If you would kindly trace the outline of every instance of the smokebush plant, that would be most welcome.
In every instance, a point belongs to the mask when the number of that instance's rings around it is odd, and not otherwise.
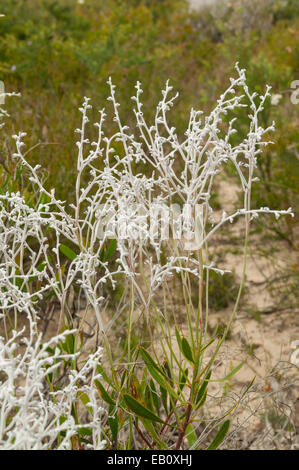
[[[74,202],[68,206],[56,197],[55,189],[47,190],[42,181],[39,166],[32,167],[26,158],[24,133],[15,134],[15,156],[38,196],[35,203],[28,204],[21,193],[6,192],[0,195],[0,298],[5,336],[0,342],[1,372],[1,398],[0,445],[4,448],[92,448],[145,449],[218,448],[224,440],[230,425],[229,414],[236,408],[242,397],[212,418],[206,419],[204,409],[209,407],[208,391],[210,382],[229,380],[243,365],[237,365],[226,377],[215,379],[213,375],[218,354],[236,315],[245,280],[247,247],[251,220],[262,214],[291,214],[291,209],[282,211],[251,207],[251,189],[256,180],[254,172],[266,142],[263,136],[274,127],[264,129],[258,122],[270,89],[261,96],[248,90],[245,72],[236,65],[237,74],[208,116],[192,108],[185,136],[181,140],[167,118],[177,96],[167,82],[151,125],[146,122],[142,109],[142,87],[138,82],[134,98],[136,123],[135,134],[121,122],[113,82],[108,81],[114,114],[109,136],[105,130],[106,110],[99,111],[99,122],[95,123],[97,138],[89,142],[89,101],[86,97],[81,108],[82,126],[75,131],[78,135],[77,173]],[[214,235],[237,217],[243,217],[245,228],[243,274],[229,322],[223,334],[208,335],[209,297],[209,273],[213,271],[221,276],[225,271],[212,265],[209,243]],[[216,177],[230,161],[239,177],[244,197],[243,207],[230,214],[214,217],[211,199]],[[82,363],[83,351],[82,323],[73,330],[73,318],[66,302],[71,288],[83,293],[97,320],[101,346]],[[126,286],[121,315],[126,321],[125,341],[116,346],[105,320],[105,284],[110,283],[114,289],[120,277]],[[44,345],[38,332],[38,321],[43,315],[42,307],[54,296],[60,305],[56,337]],[[179,273],[186,318],[186,329],[182,330],[169,312],[167,283],[174,273]],[[229,112],[235,114],[244,105],[244,98],[249,99],[248,134],[239,144],[233,145],[230,138],[236,131],[236,116],[227,125],[221,118]],[[187,209],[168,219],[170,236],[161,236],[158,223],[148,229],[148,222],[155,208],[169,208],[174,204]],[[198,305],[192,303],[191,279],[195,275],[198,285]],[[21,313],[28,316],[28,331],[20,330],[18,323]],[[192,225],[191,220],[195,207],[200,207],[200,218]],[[17,344],[22,336],[26,350]],[[102,170],[98,164],[99,159],[105,164]],[[86,407],[88,419],[81,408]]]

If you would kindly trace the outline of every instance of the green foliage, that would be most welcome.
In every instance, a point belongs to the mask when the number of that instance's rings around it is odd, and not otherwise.
[[[204,407],[211,378],[215,354],[209,361],[206,366],[203,367],[205,350],[213,344],[213,338],[198,349],[176,330],[176,339],[164,351],[166,356],[162,362],[158,359],[156,353],[143,347],[136,348],[133,359],[133,366],[127,365],[124,372],[118,371],[112,378],[101,366],[97,367],[103,378],[101,382],[96,380],[98,391],[103,400],[108,403],[113,416],[107,436],[109,443],[108,448],[117,446],[117,434],[126,429],[129,423],[133,424],[145,449],[157,448],[162,449],[169,449],[171,442],[176,442],[176,449],[180,448],[183,437],[186,436],[190,447],[198,449],[196,442],[200,436],[199,425],[201,419],[198,411]],[[217,449],[224,439],[229,429],[229,420],[225,420],[210,444],[204,444],[211,449]],[[243,366],[242,362],[226,376],[215,381],[226,383]],[[229,414],[237,405],[238,401],[232,408],[223,412],[223,418]],[[176,352],[177,348],[182,354],[181,359]],[[218,417],[214,423],[218,424],[222,421]]]
[[[76,259],[77,256],[75,252],[65,245],[63,244],[62,243],[59,247],[60,251],[69,259],[72,260]]]
[[[222,90],[223,82],[230,75],[233,64],[237,61],[247,69],[249,86],[260,93],[268,82],[272,86],[274,94],[281,94],[282,98],[277,106],[266,105],[263,115],[266,125],[276,121],[275,145],[266,149],[264,157],[259,161],[260,181],[252,195],[256,206],[282,207],[298,206],[298,149],[295,143],[298,139],[296,107],[290,103],[290,82],[295,79],[298,60],[298,46],[295,38],[298,27],[298,2],[292,0],[271,2],[237,10],[233,5],[226,6],[216,20],[209,10],[196,14],[189,14],[185,0],[164,1],[131,0],[125,3],[117,0],[108,0],[100,4],[95,0],[90,0],[81,5],[71,0],[17,0],[2,0],[1,10],[6,16],[0,20],[0,79],[4,81],[7,91],[21,91],[22,98],[8,101],[12,117],[12,125],[7,126],[7,135],[11,135],[11,129],[28,131],[27,146],[30,160],[47,168],[47,183],[49,187],[55,186],[62,199],[69,199],[74,185],[74,137],[72,129],[78,127],[77,110],[83,95],[91,97],[94,103],[103,106],[107,92],[106,80],[110,74],[119,87],[119,100],[122,104],[121,115],[128,124],[133,123],[133,116],[129,112],[134,83],[139,79],[148,92],[144,98],[144,113],[148,116],[151,103],[158,101],[161,87],[167,78],[182,93],[181,102],[186,109],[198,94],[198,106],[209,107]],[[294,243],[294,222],[287,218],[270,230]],[[178,131],[182,130],[186,117],[180,103],[173,118]],[[44,144],[41,158],[39,148],[32,148],[38,141]],[[270,24],[263,29],[258,18],[267,19]],[[244,29],[242,23],[250,13],[250,20]],[[243,132],[241,127],[238,131],[239,139]],[[3,151],[5,156],[10,150],[6,147]],[[6,176],[0,176],[7,183]],[[232,18],[235,25],[232,30]]]
[[[213,441],[208,448],[208,450],[216,450],[222,442],[224,439],[229,429],[230,425],[230,420],[226,420],[228,421],[225,421],[219,430],[216,436]]]
[[[217,44],[217,52],[215,56],[204,69],[201,81],[202,85],[201,93],[204,104],[208,106],[210,102],[222,89],[222,82],[230,75],[232,64],[238,61],[242,67],[246,68],[248,81],[251,89],[260,92],[269,84],[272,88],[272,96],[277,96],[277,101],[267,100],[262,114],[263,126],[271,126],[275,121],[275,132],[268,136],[275,143],[264,149],[263,156],[258,160],[259,174],[259,182],[253,186],[253,207],[292,207],[296,213],[299,207],[299,199],[298,190],[299,186],[298,137],[298,106],[291,103],[291,83],[297,78],[298,56],[298,44],[296,40],[299,25],[298,20],[298,2],[272,2],[273,21],[268,28],[252,29],[245,32],[240,31],[230,34],[227,29],[222,41]],[[295,218],[291,220],[280,220],[276,223],[269,225],[263,220],[258,222],[274,235],[287,240],[291,246],[296,247],[295,229],[299,221]],[[248,124],[244,109],[243,118],[234,137],[236,142],[245,136],[245,129]],[[229,114],[224,120],[231,119]]]
[[[98,1],[91,0],[80,6],[74,1],[4,0],[1,4],[1,10],[6,16],[0,20],[0,79],[4,81],[7,91],[20,91],[23,97],[11,104],[12,128],[28,131],[27,144],[31,161],[48,169],[48,187],[55,186],[63,199],[70,197],[75,177],[73,165],[74,159],[74,130],[78,125],[77,109],[81,104],[82,96],[89,96],[99,105],[105,102],[108,89],[106,82],[109,75],[121,86],[120,99],[124,104],[121,114],[129,124],[134,117],[127,119],[135,82],[139,79],[150,92],[146,99],[146,104],[159,100],[161,87],[171,69],[174,73],[172,78],[177,85],[185,75],[185,66],[177,67],[184,54],[182,46],[186,38],[185,28],[188,21],[184,8],[184,1],[168,2],[129,1],[125,3],[114,0],[105,1],[100,7]],[[39,141],[44,143],[41,162],[39,149],[31,148]],[[181,122],[182,116],[178,115],[177,122]],[[172,28],[173,22],[178,27]],[[12,134],[8,128],[7,135]]]

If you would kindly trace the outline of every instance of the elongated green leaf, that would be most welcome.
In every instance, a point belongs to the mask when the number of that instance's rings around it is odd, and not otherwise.
[[[134,398],[130,395],[125,393],[123,397],[126,404],[130,410],[137,414],[137,415],[155,422],[158,422],[163,423],[163,422],[160,417],[157,416]]]
[[[165,373],[156,363],[152,358],[148,352],[142,347],[139,348],[142,358],[147,366],[150,366],[157,370],[160,374],[166,378],[166,374]]]
[[[144,361],[147,368],[151,375],[156,381],[160,386],[164,387],[165,385],[165,381],[166,377],[164,372],[154,361],[150,355],[144,348],[140,347],[140,353]]]
[[[101,375],[106,382],[110,385],[112,385],[112,383],[102,366],[103,365],[98,364],[97,366],[97,370]]]
[[[148,384],[147,384],[145,388],[144,394],[144,398],[146,403],[146,406],[151,410],[149,411],[154,411],[154,405],[150,388]]]
[[[185,386],[188,376],[189,369],[187,367],[184,372],[181,374],[180,379],[179,386],[179,390],[182,391]]]
[[[101,251],[100,256],[100,260],[103,262],[105,262],[109,260],[113,255],[116,250],[117,246],[117,242],[116,239],[112,239],[109,244],[108,246],[104,246]]]
[[[196,442],[197,442],[197,438],[195,430],[191,423],[189,423],[186,428],[185,434],[190,448],[194,446],[195,446]]]
[[[243,365],[244,365],[245,361],[242,361],[239,365],[232,370],[229,374],[224,377],[220,379],[214,379],[210,381],[214,382],[223,382],[229,379],[239,371]]]
[[[60,244],[59,248],[62,253],[68,258],[71,260],[74,260],[77,256],[75,252],[65,245],[64,244]]]
[[[101,383],[97,380],[95,380],[95,383],[98,390],[99,394],[104,401],[111,405],[115,405],[116,404],[115,402],[110,396]]]
[[[182,341],[178,330],[176,326],[175,328],[175,332],[177,340],[178,345],[180,350],[182,351]]]
[[[83,392],[79,392],[78,395],[78,396],[85,407],[89,413],[93,416],[93,411],[92,407],[89,406],[90,400],[87,394]]]
[[[194,361],[191,348],[186,338],[185,337],[182,339],[181,348],[182,346],[182,351],[186,359],[194,363]]]
[[[116,410],[114,406],[110,405],[109,410],[109,414],[108,421],[110,428],[113,440],[115,441],[117,440],[118,430],[118,416]]]
[[[157,393],[155,385],[153,380],[151,378],[150,383],[150,388],[153,402],[156,410],[159,415],[160,408],[159,403],[158,393]]]
[[[163,442],[160,436],[155,430],[153,425],[152,422],[149,421],[145,419],[146,420],[143,420],[144,427],[146,428],[150,435],[155,441],[158,449],[161,450],[168,450],[168,449],[167,445]]]
[[[228,420],[224,422],[213,441],[208,448],[208,450],[216,450],[222,442],[224,439],[229,429],[230,425],[230,420]]]
[[[168,415],[168,411],[167,398],[167,392],[165,388],[161,386],[160,387],[161,397],[163,405],[164,408],[167,415]]]
[[[201,354],[215,341],[215,338],[212,338],[205,346],[204,345],[200,351],[200,355]]]
[[[79,393],[79,397],[82,402],[85,406],[90,402],[90,400],[87,394],[85,393]]]
[[[68,353],[68,354],[72,354],[74,353],[75,343],[75,339],[73,334],[68,334],[70,335],[67,335],[64,343],[62,343],[62,344],[64,351]]]
[[[165,384],[165,379],[161,376],[157,370],[157,369],[152,366],[147,364],[147,368],[152,377],[154,378],[159,385],[163,387]]]
[[[142,396],[144,393],[145,388],[148,382],[148,370],[147,368],[143,368],[142,379],[141,377],[140,386],[140,392]],[[153,382],[152,380],[151,378],[151,382]]]
[[[121,379],[120,384],[122,388],[124,385],[125,380],[128,375],[128,373],[127,369],[125,369],[121,377]]]
[[[165,373],[154,361],[149,354],[144,348],[140,347],[140,352],[147,368],[149,372],[154,379],[160,386],[161,387],[167,390],[169,394],[170,394],[175,398],[179,400],[181,400],[179,396],[172,387],[169,382],[170,382],[169,378]]]
[[[198,392],[196,400],[196,404],[199,404],[199,402],[201,407],[203,403],[201,403],[205,395],[206,391],[211,375],[211,371],[209,371],[207,375],[206,375],[202,384]]]
[[[241,396],[228,411],[227,411],[223,417],[225,417],[229,415],[238,405],[241,401],[242,399],[246,394],[253,384],[255,380],[255,377],[253,377],[253,378]]]
[[[92,434],[92,429],[87,427],[80,427],[79,429],[78,427],[78,431],[77,429],[79,435],[82,436],[86,435],[91,436]]]
[[[105,261],[108,261],[112,256],[116,250],[117,244],[117,243],[116,239],[112,239],[110,243],[105,252]]]

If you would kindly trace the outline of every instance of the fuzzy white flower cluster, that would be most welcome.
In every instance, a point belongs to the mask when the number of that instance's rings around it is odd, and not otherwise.
[[[192,109],[184,139],[180,140],[174,127],[169,126],[167,113],[172,107],[177,95],[171,96],[172,87],[167,83],[157,106],[153,124],[149,125],[145,119],[140,98],[143,92],[139,82],[136,86],[136,96],[131,97],[135,104],[136,129],[139,135],[135,136],[121,121],[115,94],[115,87],[109,78],[110,94],[108,100],[113,104],[115,129],[109,137],[104,134],[105,110],[101,109],[99,122],[93,125],[97,128],[97,140],[90,142],[87,137],[88,113],[91,107],[87,97],[80,109],[83,125],[75,131],[78,135],[77,175],[74,202],[68,207],[56,197],[54,189],[47,191],[41,180],[38,166],[32,167],[23,154],[25,132],[14,136],[17,150],[14,155],[29,174],[30,181],[42,197],[36,207],[29,207],[20,194],[1,195],[0,218],[0,307],[4,309],[15,308],[19,311],[25,310],[35,314],[34,305],[45,292],[53,291],[61,304],[61,319],[64,315],[67,293],[74,282],[83,290],[88,302],[94,310],[101,329],[103,327],[101,309],[103,301],[103,285],[108,281],[115,287],[115,275],[122,272],[133,282],[144,305],[148,305],[152,294],[163,280],[175,271],[186,270],[193,274],[200,275],[183,254],[163,251],[164,237],[159,235],[159,223],[151,231],[146,224],[155,207],[169,207],[175,202],[184,208],[175,220],[169,217],[170,232],[175,233],[175,225],[180,225],[187,212],[200,205],[201,210],[200,237],[189,223],[188,243],[196,239],[195,249],[199,251],[222,226],[237,217],[244,216],[246,222],[262,213],[271,213],[278,217],[282,214],[291,214],[291,208],[287,211],[272,211],[268,208],[252,209],[250,205],[252,184],[258,179],[253,175],[264,146],[270,143],[264,140],[264,135],[275,127],[262,128],[258,119],[269,93],[269,86],[264,95],[249,92],[245,72],[236,65],[237,76],[219,99],[209,116],[203,117],[203,113]],[[230,215],[225,213],[217,224],[214,220],[211,200],[216,176],[229,161],[235,166],[244,195],[244,206]],[[231,138],[237,131],[235,127],[236,117],[224,121],[224,116],[231,115],[241,108],[248,108],[248,135],[236,145]],[[147,299],[138,285],[140,259],[151,260],[149,295]],[[117,239],[118,266],[112,273],[102,253],[112,237]],[[76,251],[75,255],[62,273],[61,244],[66,239]],[[128,235],[110,230],[118,221]],[[38,279],[32,291],[29,281],[33,278]],[[146,173],[140,171],[139,162],[147,168]],[[215,269],[207,262],[206,269]],[[186,244],[182,243],[183,252]]]
[[[47,377],[56,372],[60,369],[64,361],[76,359],[76,354],[64,354],[58,346],[66,337],[75,332],[68,330],[45,343],[41,343],[41,334],[36,340],[34,323],[29,317],[30,323],[29,338],[25,334],[24,329],[18,332],[14,331],[10,339],[6,341],[0,336],[0,450],[45,450],[53,448],[63,450],[72,449],[72,437],[77,435],[82,425],[76,422],[73,415],[73,408],[83,393],[93,418],[85,426],[89,428],[91,436],[89,447],[93,449],[102,449],[105,445],[101,435],[101,416],[103,412],[100,399],[93,381],[101,378],[96,369],[101,357],[101,348],[90,356],[79,372],[75,369],[68,371],[67,383],[57,391],[52,391],[47,382]]]
[[[76,132],[78,136],[77,174],[74,201],[69,206],[56,197],[55,189],[47,190],[43,184],[38,165],[34,167],[27,161],[24,151],[25,132],[15,135],[16,149],[14,156],[20,163],[40,197],[36,203],[28,202],[23,195],[16,193],[0,194],[0,310],[3,317],[14,312],[16,328],[18,314],[26,313],[31,329],[27,340],[22,332],[13,331],[11,339],[0,340],[0,446],[9,449],[23,449],[70,448],[71,439],[79,430],[72,414],[72,405],[81,393],[87,396],[92,419],[88,426],[92,432],[92,448],[102,448],[104,444],[101,438],[101,408],[93,384],[97,376],[96,366],[100,359],[100,350],[90,356],[81,370],[70,371],[65,385],[58,391],[48,390],[46,377],[60,367],[61,361],[73,358],[62,354],[59,348],[48,354],[49,343],[44,344],[35,335],[38,316],[41,310],[41,303],[54,294],[60,303],[59,332],[67,315],[67,296],[73,285],[82,290],[98,321],[100,330],[104,329],[101,312],[104,300],[103,287],[107,281],[115,287],[117,276],[120,272],[129,279],[147,311],[152,297],[163,282],[175,273],[185,271],[200,278],[203,269],[211,269],[222,274],[205,256],[208,240],[227,223],[243,215],[248,234],[250,219],[269,212],[277,217],[292,211],[273,211],[268,208],[251,209],[251,188],[256,179],[254,175],[258,159],[264,146],[270,144],[263,139],[266,132],[274,128],[261,128],[258,119],[270,89],[263,95],[249,92],[244,71],[236,65],[237,74],[208,117],[192,109],[184,138],[180,140],[174,127],[169,126],[167,113],[172,107],[177,95],[171,96],[172,87],[167,83],[157,107],[153,123],[149,126],[144,116],[140,98],[143,91],[139,82],[134,96],[137,136],[130,132],[128,127],[122,124],[115,95],[115,87],[109,78],[110,94],[108,100],[113,104],[115,129],[109,137],[104,134],[105,110],[100,111],[96,140],[91,142],[87,139],[88,112],[91,106],[87,97],[81,107],[82,125]],[[147,230],[147,222],[155,207],[171,207],[174,202],[192,210],[183,209],[174,220],[169,219],[170,231],[173,235],[188,211],[190,217],[193,208],[200,206],[200,235],[188,221],[188,244],[196,238],[196,251],[202,254],[201,266],[196,258],[185,251],[185,243],[165,243],[165,237],[159,235],[158,223],[153,230]],[[215,223],[211,199],[216,176],[229,161],[234,166],[244,194],[244,206],[229,215],[224,212],[219,222]],[[236,117],[224,120],[243,107],[248,108],[248,133],[244,139],[234,143]],[[111,269],[109,261],[109,245],[112,235],[116,240],[116,268]],[[106,229],[105,220],[112,226],[126,227],[126,235]],[[52,339],[51,343],[60,344],[67,332]],[[20,352],[15,348],[22,338],[24,350]],[[140,284],[140,279],[145,280],[147,291]],[[139,266],[146,266],[145,273]]]
[[[35,305],[45,292],[52,288],[56,289],[58,284],[53,269],[46,270],[43,262],[48,256],[48,241],[43,232],[47,223],[43,216],[44,207],[40,205],[37,210],[27,205],[20,194],[8,193],[4,195],[0,195],[0,253],[1,257],[0,268],[0,304],[1,310],[16,309],[19,313],[23,312],[36,314]],[[30,284],[34,279],[40,283],[40,288],[33,291],[30,288]]]

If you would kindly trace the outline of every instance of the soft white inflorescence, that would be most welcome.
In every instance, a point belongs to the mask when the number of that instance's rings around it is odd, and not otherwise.
[[[14,354],[16,340],[22,337],[22,332],[14,332],[12,339],[0,341],[0,397],[1,401],[0,446],[7,448],[50,448],[60,430],[65,432],[59,443],[58,448],[68,448],[77,427],[71,415],[71,404],[81,389],[87,394],[94,411],[92,426],[94,448],[102,448],[100,419],[97,393],[92,387],[100,352],[90,357],[82,370],[71,372],[67,385],[56,395],[44,392],[45,366],[58,367],[46,351],[47,346],[34,336],[40,300],[50,293],[54,293],[61,306],[61,322],[65,311],[67,295],[72,285],[79,286],[96,315],[100,329],[104,329],[101,312],[103,301],[103,285],[108,281],[115,287],[117,275],[121,273],[131,280],[145,307],[149,305],[151,297],[164,280],[176,272],[185,271],[200,277],[200,270],[197,261],[177,245],[177,250],[166,250],[161,257],[165,238],[159,235],[158,224],[148,230],[148,220],[156,207],[171,207],[175,201],[187,208],[200,206],[200,236],[196,238],[196,227],[188,226],[188,240],[197,239],[196,250],[200,250],[223,225],[242,215],[247,222],[263,213],[270,213],[278,217],[282,214],[291,214],[291,210],[281,211],[266,208],[252,209],[250,205],[251,190],[258,159],[265,144],[264,135],[274,127],[263,129],[258,119],[269,93],[269,87],[263,96],[249,92],[246,81],[245,71],[236,66],[237,76],[219,99],[216,106],[208,116],[192,109],[184,138],[180,140],[174,127],[169,126],[167,113],[172,107],[177,95],[171,96],[172,87],[167,83],[157,107],[153,123],[148,125],[142,111],[141,86],[138,82],[134,98],[137,136],[129,132],[129,128],[121,123],[115,93],[115,86],[109,81],[116,131],[109,136],[104,136],[105,111],[101,109],[99,122],[95,124],[98,135],[97,140],[90,143],[85,134],[88,122],[89,99],[85,98],[81,109],[83,126],[75,131],[78,135],[77,175],[74,202],[69,206],[57,198],[54,189],[48,191],[41,180],[39,166],[32,167],[25,157],[23,140],[26,134],[21,132],[14,136],[16,147],[15,157],[22,165],[34,187],[40,194],[39,202],[30,206],[21,193],[0,194],[0,308],[2,312],[27,313],[31,327],[30,338],[25,341],[25,351],[22,355]],[[239,177],[244,196],[244,206],[229,215],[224,212],[220,222],[214,222],[211,200],[215,178],[227,162],[232,162]],[[225,124],[222,117],[244,107],[249,109],[248,118],[249,126],[247,136],[235,146],[230,137],[237,132],[235,126],[236,116]],[[112,270],[102,253],[112,237],[116,240],[118,268]],[[139,286],[139,267],[141,258],[147,258],[148,293]],[[66,239],[76,251],[70,262],[63,268],[61,247]],[[184,227],[187,211],[183,209],[177,216],[175,223]],[[204,268],[224,273],[205,260]],[[83,388],[78,385],[91,372],[92,377]],[[140,162],[147,165],[146,175],[138,170]],[[62,414],[67,419],[61,424],[58,419]],[[170,221],[170,232],[175,233],[174,224]],[[58,350],[54,360],[62,359]],[[59,342],[60,335],[51,342]],[[0,118],[5,112],[0,109]],[[100,158],[102,166],[97,165]]]
[[[101,436],[101,416],[103,412],[100,399],[93,382],[101,377],[96,370],[101,358],[101,348],[89,356],[87,361],[80,371],[74,370],[69,371],[67,384],[57,392],[52,392],[46,385],[46,377],[60,368],[63,361],[77,358],[75,354],[63,354],[60,348],[54,347],[65,340],[66,336],[75,332],[68,330],[45,343],[41,343],[41,335],[36,339],[34,331],[34,323],[30,319],[30,333],[28,339],[24,334],[24,329],[18,332],[14,331],[10,339],[6,341],[0,336],[0,448],[4,450],[44,450],[51,449],[55,443],[55,449],[66,450],[71,448],[71,438],[78,434],[78,430],[83,424],[76,424],[73,415],[73,406],[78,400],[79,395],[84,393],[89,399],[88,405],[93,414],[93,420],[87,425],[92,431],[92,437],[90,446],[94,449],[104,449],[105,443]],[[17,352],[18,343],[23,344],[23,352]],[[49,346],[54,349],[53,355],[48,352]]]
[[[164,237],[159,235],[159,223],[149,228],[147,223],[156,208],[170,207],[175,199],[183,208],[176,220],[176,224],[186,225],[185,207],[201,207],[201,233],[196,245],[198,251],[226,223],[241,215],[248,221],[262,213],[273,213],[276,217],[292,211],[273,211],[267,208],[251,209],[250,204],[251,187],[256,180],[254,173],[263,147],[271,142],[264,141],[264,135],[275,127],[263,128],[257,119],[269,94],[269,86],[264,95],[248,92],[245,71],[236,65],[238,75],[219,99],[216,106],[208,116],[204,117],[202,112],[192,109],[184,139],[180,141],[175,128],[170,126],[167,119],[167,113],[173,105],[177,95],[171,96],[172,87],[167,83],[157,106],[153,124],[149,125],[144,118],[140,97],[143,92],[139,81],[136,86],[135,109],[137,136],[129,132],[129,128],[121,123],[115,93],[115,87],[109,78],[110,94],[108,99],[113,105],[116,130],[111,136],[105,136],[103,128],[106,116],[104,109],[100,111],[100,120],[95,125],[98,130],[98,139],[90,143],[86,136],[86,129],[89,121],[88,112],[92,106],[86,97],[80,110],[82,114],[82,126],[74,132],[79,134],[75,202],[68,207],[56,197],[54,189],[46,191],[39,174],[39,166],[33,167],[27,162],[23,152],[25,132],[14,136],[17,150],[14,155],[29,172],[31,182],[46,199],[33,208],[29,208],[20,194],[2,194],[0,211],[2,260],[0,264],[0,282],[6,285],[7,291],[1,294],[1,308],[34,309],[34,298],[46,290],[53,289],[63,308],[68,290],[74,282],[81,287],[95,311],[100,327],[103,328],[100,308],[103,301],[102,290],[103,284],[109,280],[115,287],[115,274],[122,272],[134,283],[145,305],[149,302],[138,287],[138,268],[140,256],[153,257],[150,292],[156,289],[160,281],[171,275],[175,269],[188,269],[195,274],[194,267],[182,262],[181,255],[173,257],[173,253],[161,264],[161,256]],[[244,206],[230,215],[224,212],[220,222],[214,223],[213,208],[210,201],[216,176],[227,162],[232,162],[237,172],[244,195]],[[247,137],[236,145],[231,144],[231,136],[236,132],[234,116],[226,125],[222,117],[243,107],[249,108],[248,119],[249,125]],[[62,277],[52,266],[61,267],[61,253],[59,249],[63,237],[78,248],[79,254],[70,264]],[[111,237],[117,239],[118,269],[112,272],[100,255],[106,243]],[[17,287],[26,285],[28,278],[37,275],[41,281],[40,292],[28,293]],[[15,260],[17,254],[24,260],[26,251],[32,261],[29,267],[20,269]],[[56,245],[49,256],[47,233],[51,233]],[[33,252],[26,239],[36,237],[39,248]],[[138,161],[147,165],[147,175],[138,172]],[[189,240],[196,237],[196,228],[189,227]],[[98,159],[102,161],[103,169],[99,169]],[[113,148],[114,144],[122,149],[118,152]],[[215,269],[207,263],[209,269]]]

